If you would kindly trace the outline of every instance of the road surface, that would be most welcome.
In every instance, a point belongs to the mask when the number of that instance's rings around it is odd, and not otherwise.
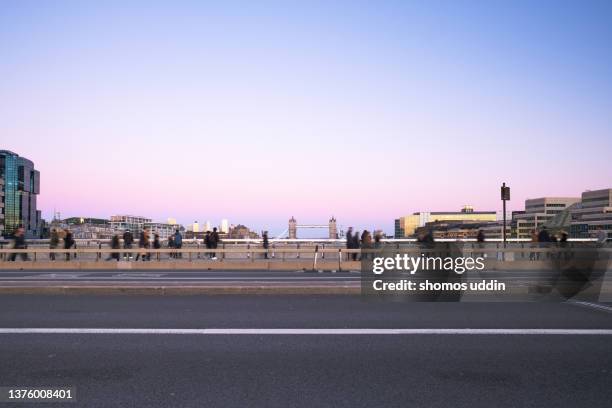
[[[78,406],[97,407],[119,406],[178,407],[311,406],[348,407],[374,406],[477,407],[608,407],[612,396],[612,308],[609,304],[573,303],[401,303],[363,300],[352,296],[66,296],[11,296],[0,296],[0,385],[20,386],[76,386]],[[51,333],[33,333],[43,327]]]

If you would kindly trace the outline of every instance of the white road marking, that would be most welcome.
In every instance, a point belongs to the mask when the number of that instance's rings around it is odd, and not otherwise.
[[[612,307],[600,304],[585,301],[571,300],[567,302],[574,305],[575,305],[587,307],[606,312],[611,313],[612,313]]]
[[[0,328],[0,334],[137,334],[222,335],[424,335],[552,335],[601,335],[605,336],[612,335],[612,329],[472,329],[468,328],[460,329],[429,328],[415,329],[377,329],[359,328],[349,329],[345,328],[337,329],[330,328],[310,329],[295,328],[291,329],[275,328],[225,328],[193,329],[113,328]]]

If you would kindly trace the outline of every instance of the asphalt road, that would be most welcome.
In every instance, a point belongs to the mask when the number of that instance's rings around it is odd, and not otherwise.
[[[531,407],[608,407],[612,396],[612,335],[581,335],[573,329],[612,329],[612,306],[574,303],[408,303],[368,301],[349,296],[189,296],[174,297],[112,296],[92,297],[64,296],[16,296],[0,296],[0,386],[76,386],[78,403],[65,406],[107,407],[112,406],[181,407],[222,406],[318,406]],[[527,329],[563,329],[565,334],[460,334],[452,332],[448,334],[315,334],[321,329]],[[147,334],[103,333],[31,334],[27,328],[188,329],[220,329],[223,334],[165,334],[153,331]],[[234,329],[311,329],[311,334],[231,334],[223,330]],[[24,328],[25,334],[6,334],[6,328]]]

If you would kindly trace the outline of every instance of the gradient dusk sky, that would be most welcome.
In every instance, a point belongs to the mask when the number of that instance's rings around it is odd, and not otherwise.
[[[578,196],[583,190],[612,187],[612,2],[566,1],[321,1],[287,2],[121,1],[1,1],[0,8],[0,146],[33,160],[41,173],[42,188],[38,204],[47,219],[56,208],[64,216],[109,216],[116,213],[145,215],[160,221],[172,216],[182,223],[223,219],[276,233],[282,231],[293,214],[300,222],[325,223],[332,214],[345,227],[393,229],[393,219],[417,211],[456,210],[468,203],[481,210],[501,210],[499,187],[503,180],[513,188],[509,209],[522,209],[525,199],[541,196]]]

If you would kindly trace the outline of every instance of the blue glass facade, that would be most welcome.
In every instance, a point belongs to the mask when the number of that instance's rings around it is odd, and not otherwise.
[[[40,188],[40,173],[34,169],[34,165],[31,161],[20,156],[12,152],[4,150],[0,150],[0,178],[4,179],[3,192],[4,205],[2,209],[4,217],[0,219],[3,224],[3,233],[5,237],[11,236],[18,227],[22,226],[26,231],[26,236],[30,238],[38,237],[40,234],[41,218],[40,211],[37,210],[37,198]]]

